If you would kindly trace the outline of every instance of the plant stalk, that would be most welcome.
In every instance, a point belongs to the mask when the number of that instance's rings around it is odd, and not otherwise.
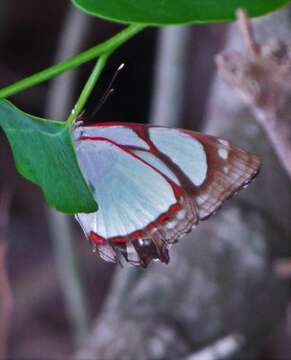
[[[10,85],[0,90],[0,98],[6,98],[52,78],[91,60],[103,55],[109,54],[111,53],[125,42],[144,29],[146,26],[139,24],[132,24],[111,38],[79,54],[59,63]]]
[[[94,67],[92,72],[87,81],[77,101],[66,122],[70,126],[73,124],[82,111],[95,85],[100,76],[101,73],[107,61],[110,54],[108,53],[107,53],[101,56],[100,56]]]

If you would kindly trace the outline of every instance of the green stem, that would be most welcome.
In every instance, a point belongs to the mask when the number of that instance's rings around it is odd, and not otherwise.
[[[136,24],[132,24],[120,32],[116,35],[100,44],[64,61],[30,76],[13,84],[6,87],[0,90],[0,99],[8,97],[15,94],[28,88],[36,85],[60,74],[70,69],[72,69],[99,56],[110,53],[136,34],[144,29],[145,25]]]
[[[95,85],[105,65],[110,54],[108,53],[101,56],[100,57],[97,62],[93,69],[93,70],[82,91],[77,102],[68,118],[66,122],[67,122],[68,125],[72,125],[76,119],[82,111]]]

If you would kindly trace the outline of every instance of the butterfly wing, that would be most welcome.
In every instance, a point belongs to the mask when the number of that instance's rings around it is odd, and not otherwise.
[[[110,124],[105,123],[94,126],[83,126],[78,128],[77,151],[81,167],[99,205],[99,211],[91,214],[79,214],[77,217],[87,236],[96,244],[101,256],[107,260],[116,261],[120,253],[131,263],[145,266],[153,259],[159,259],[164,262],[169,262],[168,245],[173,243],[181,236],[190,230],[200,220],[206,219],[230,196],[251,181],[258,171],[261,162],[257,157],[242,150],[222,139],[190,131],[133,124],[114,123]]]
[[[122,254],[129,261],[135,264],[146,264],[149,258],[160,258],[163,262],[168,262],[168,254],[166,244],[161,238],[159,231],[159,223],[167,223],[183,210],[185,201],[181,189],[165,175],[133,152],[106,138],[83,137],[77,145],[77,152],[81,168],[99,206],[99,210],[94,213],[77,215],[77,219],[80,223],[85,233],[91,241],[98,245],[97,249],[102,257],[107,260],[117,261],[117,253]],[[194,209],[189,205],[189,212],[193,211],[189,216],[189,229],[197,220]],[[135,249],[144,247],[146,253],[140,257]]]

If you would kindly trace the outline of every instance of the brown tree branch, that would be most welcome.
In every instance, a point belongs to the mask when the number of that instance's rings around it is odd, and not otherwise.
[[[223,78],[235,89],[239,92],[243,99],[253,111],[257,119],[267,134],[281,163],[291,179],[291,127],[290,122],[291,118],[290,111],[291,87],[291,50],[290,46],[283,42],[273,38],[269,39],[265,42],[260,44],[256,42],[254,29],[245,12],[241,10],[238,13],[238,24],[241,30],[244,42],[248,50],[247,54],[235,51],[227,51],[217,56],[216,61],[219,71]]]
[[[255,58],[260,55],[260,47],[256,40],[255,35],[254,29],[250,21],[246,12],[247,11],[241,10],[243,9],[238,9],[237,12],[237,17],[238,23],[248,51],[249,52],[249,56]]]

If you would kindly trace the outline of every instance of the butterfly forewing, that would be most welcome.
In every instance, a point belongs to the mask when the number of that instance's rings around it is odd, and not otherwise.
[[[192,229],[198,222],[210,216],[228,198],[242,187],[250,182],[257,173],[261,162],[257,157],[238,148],[227,141],[214,137],[190,131],[134,124],[112,123],[104,123],[93,126],[82,126],[76,129],[75,138],[80,166],[98,204],[100,209],[95,213],[87,214],[78,214],[77,218],[87,236],[96,246],[102,258],[109,261],[117,261],[121,255],[132,264],[146,266],[153,259],[158,259],[165,263],[169,261],[168,247],[184,234]]]

